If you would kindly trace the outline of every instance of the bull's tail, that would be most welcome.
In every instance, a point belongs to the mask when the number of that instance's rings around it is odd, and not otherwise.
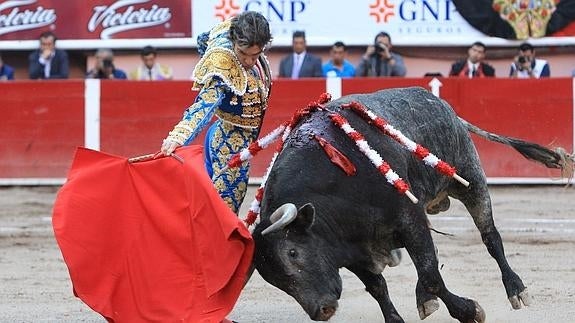
[[[466,127],[469,131],[488,140],[497,142],[511,146],[526,158],[540,163],[549,168],[560,168],[563,176],[569,178],[573,176],[575,157],[573,154],[567,153],[565,149],[559,147],[554,150],[551,150],[535,143],[528,142],[515,138],[508,137],[488,132],[474,125],[459,117],[459,119]]]

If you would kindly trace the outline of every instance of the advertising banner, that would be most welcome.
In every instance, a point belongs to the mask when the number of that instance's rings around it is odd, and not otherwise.
[[[19,40],[36,40],[41,33],[48,30],[53,31],[62,40],[124,39],[175,38],[187,37],[191,36],[191,2],[175,0],[95,0],[70,1],[57,0],[6,0],[0,2],[0,41]]]
[[[391,34],[395,45],[410,46],[467,46],[471,43],[478,40],[490,45],[511,45],[513,40],[542,37],[546,40],[534,39],[534,43],[558,43],[573,42],[574,28],[568,28],[575,17],[571,12],[575,0],[553,0],[545,1],[511,0],[480,1],[476,0],[358,0],[352,1],[292,0],[206,0],[193,2],[193,32],[194,38],[200,33],[207,30],[216,23],[244,11],[250,10],[260,12],[268,18],[271,24],[274,38],[273,45],[291,46],[291,33],[296,30],[305,30],[308,44],[327,46],[339,40],[349,45],[364,45],[372,42],[375,35],[382,30]]]
[[[247,10],[261,12],[270,22],[274,39],[273,44],[277,46],[291,46],[291,36],[294,30],[304,30],[310,46],[328,46],[337,41],[342,41],[348,45],[364,46],[371,43],[378,32],[385,31],[392,35],[394,45],[402,46],[466,46],[475,41],[481,41],[490,46],[516,46],[518,41],[528,39],[535,45],[575,45],[575,0],[353,0],[135,0],[0,0],[0,49],[19,49],[37,46],[33,42],[42,31],[51,30],[62,40],[61,48],[97,48],[103,46],[118,48],[138,48],[141,41],[161,47],[192,47],[196,45],[196,37],[219,22]]]

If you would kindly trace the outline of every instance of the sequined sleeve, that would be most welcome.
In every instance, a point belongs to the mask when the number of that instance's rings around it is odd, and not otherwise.
[[[186,145],[193,141],[198,134],[209,124],[217,109],[225,95],[225,86],[218,78],[214,78],[201,88],[194,104],[185,110],[182,119],[169,134],[168,139],[176,142],[182,145]]]

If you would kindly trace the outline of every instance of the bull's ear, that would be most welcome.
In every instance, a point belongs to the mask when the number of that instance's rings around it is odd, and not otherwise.
[[[297,216],[293,224],[295,226],[299,229],[306,230],[310,228],[313,224],[315,219],[315,210],[314,206],[310,203],[308,203],[299,208]]]

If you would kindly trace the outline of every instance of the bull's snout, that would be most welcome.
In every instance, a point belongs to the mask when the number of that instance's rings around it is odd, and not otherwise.
[[[337,309],[338,305],[337,301],[332,301],[334,302],[328,302],[321,305],[318,309],[315,316],[315,317],[311,318],[316,321],[328,321],[335,313]]]

